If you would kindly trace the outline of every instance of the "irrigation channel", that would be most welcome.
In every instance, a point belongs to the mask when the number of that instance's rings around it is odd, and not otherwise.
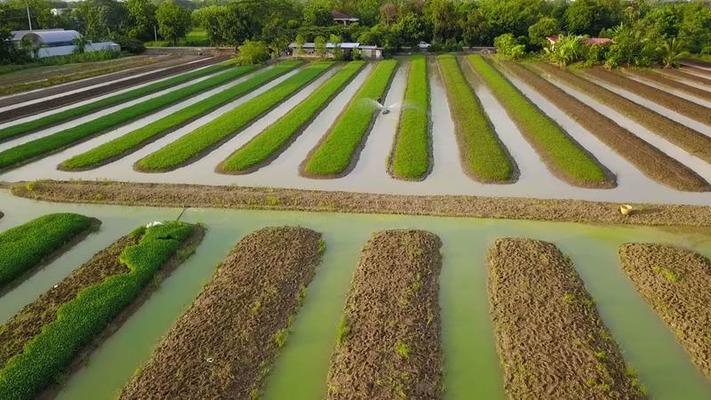
[[[676,244],[711,257],[711,233],[649,228],[485,219],[234,210],[150,208],[47,203],[16,198],[4,190],[0,192],[0,204],[5,215],[0,221],[2,231],[45,214],[55,212],[75,212],[100,219],[102,223],[100,230],[4,295],[0,304],[0,321],[6,321],[23,306],[68,275],[72,269],[136,226],[156,220],[176,219],[204,224],[207,229],[206,237],[193,256],[164,281],[152,295],[124,324],[121,328],[90,355],[85,365],[66,380],[57,397],[61,399],[82,399],[90,392],[92,399],[113,399],[137,369],[148,360],[154,347],[209,280],[216,266],[242,237],[264,226],[300,225],[322,233],[328,249],[294,322],[286,345],[281,351],[266,381],[264,399],[316,399],[324,396],[330,356],[336,341],[336,330],[360,251],[372,233],[386,229],[401,228],[425,229],[440,236],[442,243],[443,265],[439,280],[442,329],[445,399],[475,398],[504,399],[502,377],[490,322],[486,283],[486,251],[495,239],[502,237],[526,237],[553,242],[571,258],[628,364],[636,370],[641,381],[654,399],[711,399],[711,385],[693,365],[670,331],[638,294],[619,266],[617,250],[625,242],[650,242]]]

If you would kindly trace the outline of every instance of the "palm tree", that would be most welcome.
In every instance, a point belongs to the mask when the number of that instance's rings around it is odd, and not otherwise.
[[[678,66],[678,61],[688,56],[689,52],[685,50],[685,44],[680,40],[675,37],[663,41],[661,45],[657,47],[656,51],[660,53],[662,63],[665,68],[670,68]]]

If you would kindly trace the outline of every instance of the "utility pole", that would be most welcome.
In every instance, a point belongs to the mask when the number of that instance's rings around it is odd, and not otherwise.
[[[30,2],[26,1],[26,8],[28,23],[30,32],[31,31],[32,31],[31,17],[30,16],[29,3]]]
[[[155,23],[153,27],[154,33],[154,41],[157,41],[157,33]]]

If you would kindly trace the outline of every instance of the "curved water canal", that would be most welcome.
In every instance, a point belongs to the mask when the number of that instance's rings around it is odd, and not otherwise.
[[[152,349],[209,280],[218,264],[240,238],[254,230],[269,225],[301,225],[323,232],[327,250],[302,307],[294,322],[287,344],[278,357],[267,379],[264,399],[319,399],[325,394],[329,359],[335,343],[336,328],[360,250],[372,232],[391,228],[417,228],[432,231],[442,238],[443,267],[440,277],[445,399],[475,398],[504,399],[501,377],[488,310],[485,257],[487,248],[496,238],[504,236],[529,237],[552,241],[574,261],[605,322],[622,349],[627,362],[636,370],[651,396],[657,399],[711,399],[711,385],[694,367],[671,333],[636,293],[618,265],[617,249],[620,244],[631,241],[676,243],[711,257],[711,232],[672,232],[654,228],[598,226],[564,223],[458,218],[202,209],[189,209],[182,214],[182,220],[204,223],[208,229],[206,237],[193,256],[164,281],[148,300],[133,314],[119,330],[90,355],[85,365],[68,379],[56,397],[63,399],[83,399],[90,392],[92,399],[114,399],[131,375],[150,357]],[[182,211],[177,209],[61,204],[32,201],[13,197],[6,191],[0,191],[0,208],[6,215],[0,222],[0,231],[46,213],[70,211],[97,217],[103,221],[100,230],[5,295],[0,303],[0,317],[3,321],[112,241],[139,225],[155,220],[176,218]]]

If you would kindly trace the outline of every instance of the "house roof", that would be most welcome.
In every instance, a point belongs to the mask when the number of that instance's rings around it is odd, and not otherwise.
[[[359,18],[348,15],[339,11],[334,10],[331,12],[333,20],[351,21],[356,22],[354,21],[359,21]]]

